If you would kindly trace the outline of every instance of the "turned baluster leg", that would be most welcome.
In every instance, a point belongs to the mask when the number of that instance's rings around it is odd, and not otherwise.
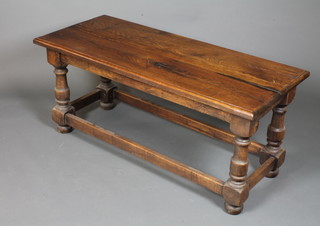
[[[97,88],[101,90],[100,95],[100,107],[105,110],[109,110],[114,108],[115,107],[113,91],[116,87],[109,78],[100,77],[100,82]]]
[[[225,183],[223,187],[222,195],[225,200],[225,207],[226,211],[230,214],[239,214],[242,210],[244,201],[248,198],[249,192],[249,187],[247,182],[248,160],[248,148],[250,144],[250,136],[256,131],[258,123],[256,122],[252,122],[242,119],[238,118],[234,118],[231,122],[230,127],[231,131],[235,134],[234,145],[234,153],[231,159],[230,165],[230,169],[229,178]]]
[[[250,142],[249,138],[243,137],[235,137],[235,148],[233,156],[231,160],[230,167],[230,171],[229,175],[230,177],[224,186],[224,190],[225,206],[226,211],[231,214],[238,214],[242,211],[243,207],[243,202],[247,199],[249,190],[246,180],[248,165],[248,161],[247,157],[248,153],[248,146]]]
[[[276,162],[273,169],[267,174],[267,177],[272,178],[277,176],[279,172],[279,168],[283,163],[285,159],[285,155],[286,151],[285,150],[281,148],[282,140],[284,139],[285,131],[284,118],[285,120],[285,114],[287,110],[286,105],[278,105],[273,109],[273,113],[271,122],[268,128],[267,137],[267,144],[264,149],[260,156],[260,162],[261,164],[265,161],[271,156],[276,158]]]
[[[287,110],[287,105],[293,101],[296,91],[295,89],[291,89],[288,93],[284,95],[282,101],[273,109],[273,113],[271,122],[268,128],[267,137],[267,144],[261,152],[260,155],[260,164],[264,163],[267,159],[271,157],[275,158],[275,163],[273,169],[265,176],[271,178],[272,178],[277,176],[279,172],[279,168],[283,163],[285,159],[286,152],[281,146],[283,140],[285,135],[285,126],[284,122],[285,118],[285,114]]]
[[[72,131],[71,127],[67,125],[64,119],[64,114],[68,113],[69,112],[73,112],[73,109],[70,104],[70,90],[68,86],[67,79],[66,75],[68,71],[66,67],[56,67],[54,71],[56,75],[56,82],[55,91],[56,105],[53,110],[53,120],[57,122],[58,123],[57,127],[57,131],[61,133],[68,133]],[[59,112],[58,115],[54,113]]]
[[[54,72],[56,76],[55,94],[56,104],[52,111],[52,119],[58,124],[57,131],[61,133],[68,133],[72,131],[72,127],[68,126],[65,118],[65,114],[70,113],[75,113],[74,108],[70,104],[70,90],[67,81],[67,63],[64,62],[60,53],[51,50],[47,50],[48,62],[55,67]]]

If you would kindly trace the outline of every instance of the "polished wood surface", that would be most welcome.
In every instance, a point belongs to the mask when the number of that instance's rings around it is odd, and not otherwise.
[[[122,102],[126,103],[155,115],[166,119],[170,121],[178,124],[210,137],[218,139],[227,143],[234,144],[235,135],[230,132],[213,126],[192,118],[188,116],[180,114],[166,108],[132,95],[128,93],[119,90],[115,90],[115,97]],[[255,154],[258,154],[264,146],[257,142],[252,141],[249,146],[248,151]]]
[[[132,154],[156,165],[171,172],[181,176],[210,190],[218,194],[221,194],[222,187],[223,185],[223,181],[218,179],[177,161],[158,153],[151,149],[141,145],[126,138],[116,134],[111,131],[106,130],[99,126],[95,125],[72,114],[66,114],[66,119],[69,125],[76,129],[77,129],[106,142],[127,151]]]
[[[122,75],[141,83],[134,87],[146,91],[140,86],[148,85],[172,93],[226,112],[250,119],[262,116],[275,105],[281,95],[285,94],[289,90],[294,87],[308,76],[309,72],[296,68],[205,43],[111,17],[107,16],[101,16],[35,39],[35,43],[65,54],[83,59],[93,64],[103,66],[114,72]],[[181,104],[178,98],[177,103]]]
[[[288,106],[293,100],[296,92],[296,86],[309,76],[308,71],[263,59],[155,29],[107,16],[101,16],[34,39],[34,43],[46,47],[48,62],[55,68],[56,82],[55,90],[56,104],[52,111],[52,118],[58,124],[57,131],[61,133],[69,133],[74,128],[120,148],[134,155],[202,186],[223,197],[226,211],[231,214],[240,214],[251,190],[263,177],[276,177],[284,161],[286,151],[281,146],[285,133],[284,117]],[[118,100],[213,138],[217,138],[234,146],[234,151],[230,163],[229,179],[225,182],[163,155],[151,149],[89,122],[75,115],[77,111],[91,104],[98,100],[102,109],[109,110],[115,107]],[[117,89],[113,81],[117,82],[203,113],[213,116],[229,123],[229,132],[158,105]],[[69,64],[100,76],[100,82],[95,90],[70,102],[70,91],[67,81],[67,68]],[[273,109],[272,119],[268,128],[266,145],[250,140],[259,127],[259,119]],[[248,153],[259,155],[261,166],[248,176]]]

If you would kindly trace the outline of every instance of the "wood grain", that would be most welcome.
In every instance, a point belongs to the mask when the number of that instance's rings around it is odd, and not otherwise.
[[[156,86],[148,85],[123,75],[119,73],[110,72],[110,68],[103,65],[98,65],[94,63],[89,63],[76,57],[65,56],[66,62],[77,67],[96,74],[106,78],[110,78],[112,80],[120,83],[130,87],[138,89],[147,93],[164,99],[178,104],[191,109],[196,109],[200,112],[205,114],[212,115],[224,121],[229,122],[231,119],[231,114],[227,112],[196,101],[190,99],[183,96],[178,96],[174,93],[166,91]],[[241,111],[245,118],[251,119],[254,116],[249,112]]]
[[[309,75],[307,71],[255,57],[194,40],[122,20],[106,16],[102,16],[35,39],[34,42],[67,55],[75,57],[102,66],[108,67],[112,72],[120,74],[140,83],[135,88],[145,91],[147,86],[154,87],[177,96],[176,103],[182,104],[178,97],[183,97],[235,115],[252,119],[261,117],[275,105],[285,93],[299,83]]]
[[[142,99],[132,95],[120,90],[115,90],[115,97],[121,101],[128,104],[168,120],[203,134],[210,137],[219,139],[220,140],[232,144],[234,144],[235,135],[230,132],[224,130],[207,124],[194,119],[185,115],[180,114],[166,108],[153,103]],[[256,154],[260,152],[263,147],[263,145],[257,142],[251,142],[249,148],[249,152]]]
[[[221,195],[221,190],[224,182],[218,179],[204,173],[191,167],[169,158],[149,148],[143,146],[126,138],[125,138],[103,128],[93,124],[72,114],[66,114],[66,119],[69,125],[74,128],[97,138],[115,146],[124,150],[136,156],[160,167],[180,176],[185,178],[210,190],[220,195]]]
[[[34,43],[46,47],[48,62],[55,67],[56,81],[55,91],[56,105],[52,111],[52,118],[58,125],[58,131],[62,133],[72,132],[72,128],[77,129],[126,151],[138,157],[200,185],[224,197],[226,211],[231,214],[238,214],[242,211],[244,202],[249,197],[249,192],[264,176],[273,177],[277,175],[280,167],[284,161],[286,151],[280,147],[285,134],[284,115],[288,104],[292,102],[296,91],[296,86],[309,76],[308,71],[195,40],[130,22],[108,16],[101,16],[34,39]],[[234,152],[230,162],[229,179],[225,182],[165,156],[153,150],[89,122],[74,115],[76,111],[100,99],[101,108],[111,110],[114,106],[114,98],[158,116],[208,136],[234,145]],[[112,82],[116,82],[228,122],[230,126],[230,132],[218,128],[116,89]],[[95,90],[71,102],[66,73],[69,64],[100,76],[100,83]],[[267,146],[251,141],[250,137],[257,131],[260,119],[272,109],[273,114],[267,135]],[[261,166],[248,176],[248,152],[259,154]]]
[[[256,84],[268,87],[280,91],[284,88],[284,90],[292,88],[287,86],[291,80],[301,76],[301,80],[307,72],[300,69],[249,55],[228,49],[184,37],[163,31],[104,15],[88,21],[75,25],[76,29],[101,38],[110,40],[121,43],[129,44],[144,50],[156,51],[156,54],[169,57],[185,63],[191,64],[222,73],[228,74],[242,80],[251,81]],[[187,59],[185,56],[189,56]]]
[[[77,111],[83,108],[100,99],[100,92],[102,91],[97,89],[93,91],[72,101],[71,101],[70,105],[74,107],[75,111]]]
[[[247,180],[248,180],[249,189],[251,189],[261,180],[266,176],[267,176],[269,172],[273,169],[275,161],[275,158],[271,157],[270,157],[257,169],[249,176],[248,176]]]

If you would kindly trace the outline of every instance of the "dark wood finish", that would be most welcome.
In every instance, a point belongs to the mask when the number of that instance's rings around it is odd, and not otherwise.
[[[96,87],[101,91],[100,94],[100,107],[105,110],[110,110],[115,107],[115,104],[113,100],[114,99],[113,92],[114,94],[113,90],[116,89],[116,86],[111,83],[113,82],[109,79],[102,77],[100,77],[100,84]]]
[[[252,173],[247,179],[249,187],[249,189],[251,189],[265,176],[267,176],[274,167],[276,160],[274,157],[270,157],[265,161],[264,162],[261,166]]]
[[[70,64],[77,67],[101,76],[109,78],[114,81],[116,81],[125,85],[139,89],[147,93],[157,96],[175,103],[180,102],[179,104],[186,107],[193,109],[197,109],[197,111],[210,115],[214,115],[218,118],[226,122],[230,122],[231,118],[230,114],[218,109],[209,106],[187,98],[183,96],[178,96],[174,94],[150,85],[142,84],[142,83],[117,73],[111,72],[109,69],[102,66],[98,66],[93,64],[89,64],[84,60],[82,60],[76,57],[64,56],[65,60]]]
[[[229,178],[224,185],[222,195],[225,200],[225,208],[228,213],[235,215],[240,213],[243,209],[243,205],[244,201],[248,198],[249,194],[249,186],[247,178],[248,164],[248,155],[250,143],[250,137],[255,133],[258,128],[258,121],[250,121],[246,119],[241,118],[237,116],[233,116],[230,125],[230,129],[235,135],[235,146],[234,153],[231,159],[230,165],[230,169]]]
[[[309,73],[303,70],[212,45],[132,23],[107,16],[102,16],[35,39],[35,43],[84,61],[122,75],[139,83],[140,84],[132,84],[132,87],[145,91],[145,86],[159,89],[177,96],[175,102],[183,105],[181,97],[248,119],[259,118],[276,105],[280,97],[307,77]],[[123,81],[119,77],[111,79],[119,82]],[[165,92],[161,97],[167,99]]]
[[[236,214],[241,212],[243,207],[243,203],[247,198],[249,194],[249,188],[247,184],[246,178],[248,169],[248,147],[250,143],[249,138],[235,137],[235,149],[234,154],[231,160],[230,167],[230,176],[229,180],[225,183],[223,193],[225,200],[225,207],[228,212],[232,214]]]
[[[103,128],[93,124],[72,114],[66,114],[66,119],[69,125],[76,129],[95,137],[124,150],[138,157],[154,164],[160,167],[185,178],[206,188],[220,195],[221,195],[222,186],[224,182],[193,168],[169,158],[149,148],[143,146],[126,138],[125,138]]]
[[[285,114],[287,110],[285,105],[278,105],[277,107],[273,109],[273,113],[271,122],[268,128],[267,137],[267,141],[268,143],[263,150],[264,150],[261,155],[260,158],[260,162],[262,163],[272,156],[276,159],[276,164],[275,164],[273,169],[269,172],[270,173],[266,176],[272,178],[277,176],[279,172],[279,168],[283,163],[285,159],[285,157],[286,151],[280,147],[281,144],[285,134],[285,129],[284,122]]]
[[[171,110],[165,108],[158,105],[134,96],[128,93],[116,89],[115,93],[115,97],[122,102],[126,103],[143,110],[183,126],[203,134],[213,138],[216,138],[227,143],[234,144],[235,135],[230,132],[224,130],[207,124],[194,119],[185,115],[182,115]],[[249,148],[249,152],[256,154],[258,154],[264,146],[257,142],[251,142]]]
[[[158,105],[151,102],[132,95],[123,91],[115,90],[114,93],[115,98],[125,103],[143,110],[168,120],[175,123],[183,126],[210,137],[215,138],[227,143],[234,144],[235,135],[230,132],[224,130],[208,124],[199,121],[185,115],[182,115],[166,108]],[[97,89],[83,96],[72,101],[71,104],[75,109],[77,111],[83,108],[100,99],[100,94],[101,90]],[[248,150],[251,153],[258,155],[264,147],[264,145],[254,141],[251,141]]]
[[[266,176],[270,178],[275,178],[279,173],[279,169],[285,160],[286,150],[281,147],[282,141],[285,135],[285,124],[284,122],[285,118],[285,114],[287,111],[287,107],[293,100],[296,93],[296,88],[293,88],[284,96],[279,104],[273,109],[273,113],[271,122],[268,128],[267,137],[267,145],[261,150],[260,157],[260,163],[264,163],[268,158],[273,157],[275,158],[275,163],[273,168]]]
[[[72,101],[71,101],[70,105],[74,107],[75,111],[77,111],[93,103],[98,100],[100,100],[100,96],[101,90],[99,89],[97,89],[83,96]]]
[[[74,112],[73,108],[70,104],[70,90],[67,81],[66,75],[68,71],[66,67],[68,65],[61,61],[61,54],[50,50],[48,50],[47,54],[48,58],[48,62],[55,67],[54,72],[56,76],[56,84],[54,92],[55,92],[56,105],[52,111],[52,118],[57,124],[57,131],[61,133],[68,133],[72,131],[72,129],[65,121],[63,115],[69,112]]]
[[[281,146],[285,131],[284,120],[287,105],[291,103],[295,95],[297,85],[309,76],[309,72],[304,70],[256,57],[155,29],[107,16],[101,16],[35,39],[34,43],[46,47],[48,62],[55,67],[56,81],[55,94],[57,103],[52,112],[53,119],[58,125],[58,132],[66,133],[75,128],[127,151],[158,166],[192,181],[224,197],[226,211],[231,214],[240,213],[251,189],[265,176],[270,177],[276,176],[285,158],[285,151]],[[225,182],[171,159],[152,150],[75,116],[76,111],[100,99],[100,106],[104,109],[112,109],[114,105],[114,98],[206,135],[234,145],[234,153],[231,159],[229,179]],[[112,81],[118,82],[175,103],[221,119],[230,124],[230,132],[217,128],[116,89]],[[70,102],[70,92],[67,81],[67,67],[70,64],[101,76],[97,89],[90,93]],[[258,129],[259,119],[273,109],[273,115],[267,134],[267,145],[262,145],[249,139]],[[247,177],[249,152],[258,154],[262,165]]]

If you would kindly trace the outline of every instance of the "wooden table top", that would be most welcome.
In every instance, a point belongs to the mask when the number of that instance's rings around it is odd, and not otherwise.
[[[116,73],[129,77],[143,84],[147,84],[178,96],[184,97],[229,113],[243,117],[251,120],[262,115],[286,93],[309,76],[309,72],[304,70],[260,58],[166,32],[107,16],[101,16],[69,27],[35,39],[35,43],[64,54],[74,56],[95,64],[102,65]]]

